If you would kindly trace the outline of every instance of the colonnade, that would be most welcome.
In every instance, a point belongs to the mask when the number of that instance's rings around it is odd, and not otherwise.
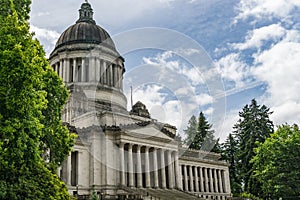
[[[123,186],[143,188],[154,188],[171,189],[176,188],[181,189],[181,176],[179,168],[178,157],[177,151],[172,150],[168,149],[159,148],[136,144],[126,143],[119,143],[120,157],[120,184]]]
[[[225,173],[227,172],[223,169],[219,169],[204,167],[188,165],[181,165],[181,171],[183,179],[182,182],[183,186],[183,190],[188,191],[186,192],[201,193],[226,193],[230,192],[227,185],[226,179],[228,178]]]
[[[97,57],[80,57],[76,58],[65,58],[61,59],[53,64],[52,65],[53,70],[57,72],[57,73],[63,80],[63,81],[67,83],[72,82],[95,82],[120,89],[124,88],[122,84],[123,72],[123,67],[118,64],[112,63]]]

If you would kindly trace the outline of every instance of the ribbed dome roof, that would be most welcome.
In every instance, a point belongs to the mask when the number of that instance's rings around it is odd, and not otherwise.
[[[80,11],[79,9],[80,16],[77,22],[64,31],[58,40],[55,46],[55,49],[65,45],[81,43],[99,44],[101,43],[105,46],[115,49],[115,46],[109,35],[104,29],[97,25],[93,19],[93,11],[90,4],[86,2],[82,4]]]

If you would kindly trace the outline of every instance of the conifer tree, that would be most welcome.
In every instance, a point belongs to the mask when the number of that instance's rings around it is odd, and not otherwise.
[[[237,195],[242,193],[242,188],[241,181],[239,178],[238,173],[239,175],[238,171],[236,158],[238,149],[237,142],[233,135],[231,134],[229,134],[229,135],[225,141],[222,145],[222,160],[224,160],[228,162],[229,166],[229,170],[230,182],[231,190],[234,195]]]
[[[214,137],[214,131],[210,128],[212,128],[212,126],[207,120],[202,111],[199,115],[198,120],[193,115],[189,121],[188,126],[186,130],[184,130],[186,137],[185,144],[189,146],[189,148],[199,150],[210,151],[218,153],[220,152],[220,149],[218,141]]]
[[[269,118],[270,113],[271,115],[270,109],[263,105],[262,106],[258,105],[255,99],[253,99],[250,105],[246,105],[243,109],[239,114],[240,119],[238,121],[234,126],[234,133],[236,137],[238,143],[237,160],[240,179],[241,179],[244,186],[244,192],[253,194],[258,196],[262,193],[261,186],[253,174],[253,163],[250,162],[255,155],[254,149],[257,147],[257,142],[263,143],[270,135],[273,131],[273,122]]]

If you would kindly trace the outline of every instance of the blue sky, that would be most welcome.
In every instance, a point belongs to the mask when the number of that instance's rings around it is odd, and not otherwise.
[[[108,1],[100,0],[89,0],[94,10],[94,17],[98,25],[106,29],[113,38],[119,51],[125,58],[125,64],[127,71],[125,75],[125,93],[129,95],[129,87],[133,86],[133,97],[134,101],[140,100],[145,103],[154,118],[177,126],[181,134],[192,114],[198,115],[200,111],[204,112],[216,130],[216,136],[224,139],[238,119],[238,113],[245,104],[249,104],[252,98],[256,98],[259,104],[264,104],[274,111],[271,118],[277,126],[283,123],[300,123],[300,4],[300,0],[208,0],[112,0]],[[49,55],[60,34],[69,26],[75,23],[78,17],[78,9],[83,1],[67,0],[63,1],[45,0],[33,0],[31,16],[31,27]]]

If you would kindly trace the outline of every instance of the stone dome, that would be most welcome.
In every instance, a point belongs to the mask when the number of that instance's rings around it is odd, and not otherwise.
[[[97,25],[93,19],[93,11],[90,4],[86,2],[81,5],[81,9],[79,11],[79,18],[76,23],[68,28],[62,33],[55,46],[55,49],[65,45],[69,45],[82,43],[87,44],[100,44],[107,47],[112,49],[115,50],[115,46],[110,36],[104,29]]]

